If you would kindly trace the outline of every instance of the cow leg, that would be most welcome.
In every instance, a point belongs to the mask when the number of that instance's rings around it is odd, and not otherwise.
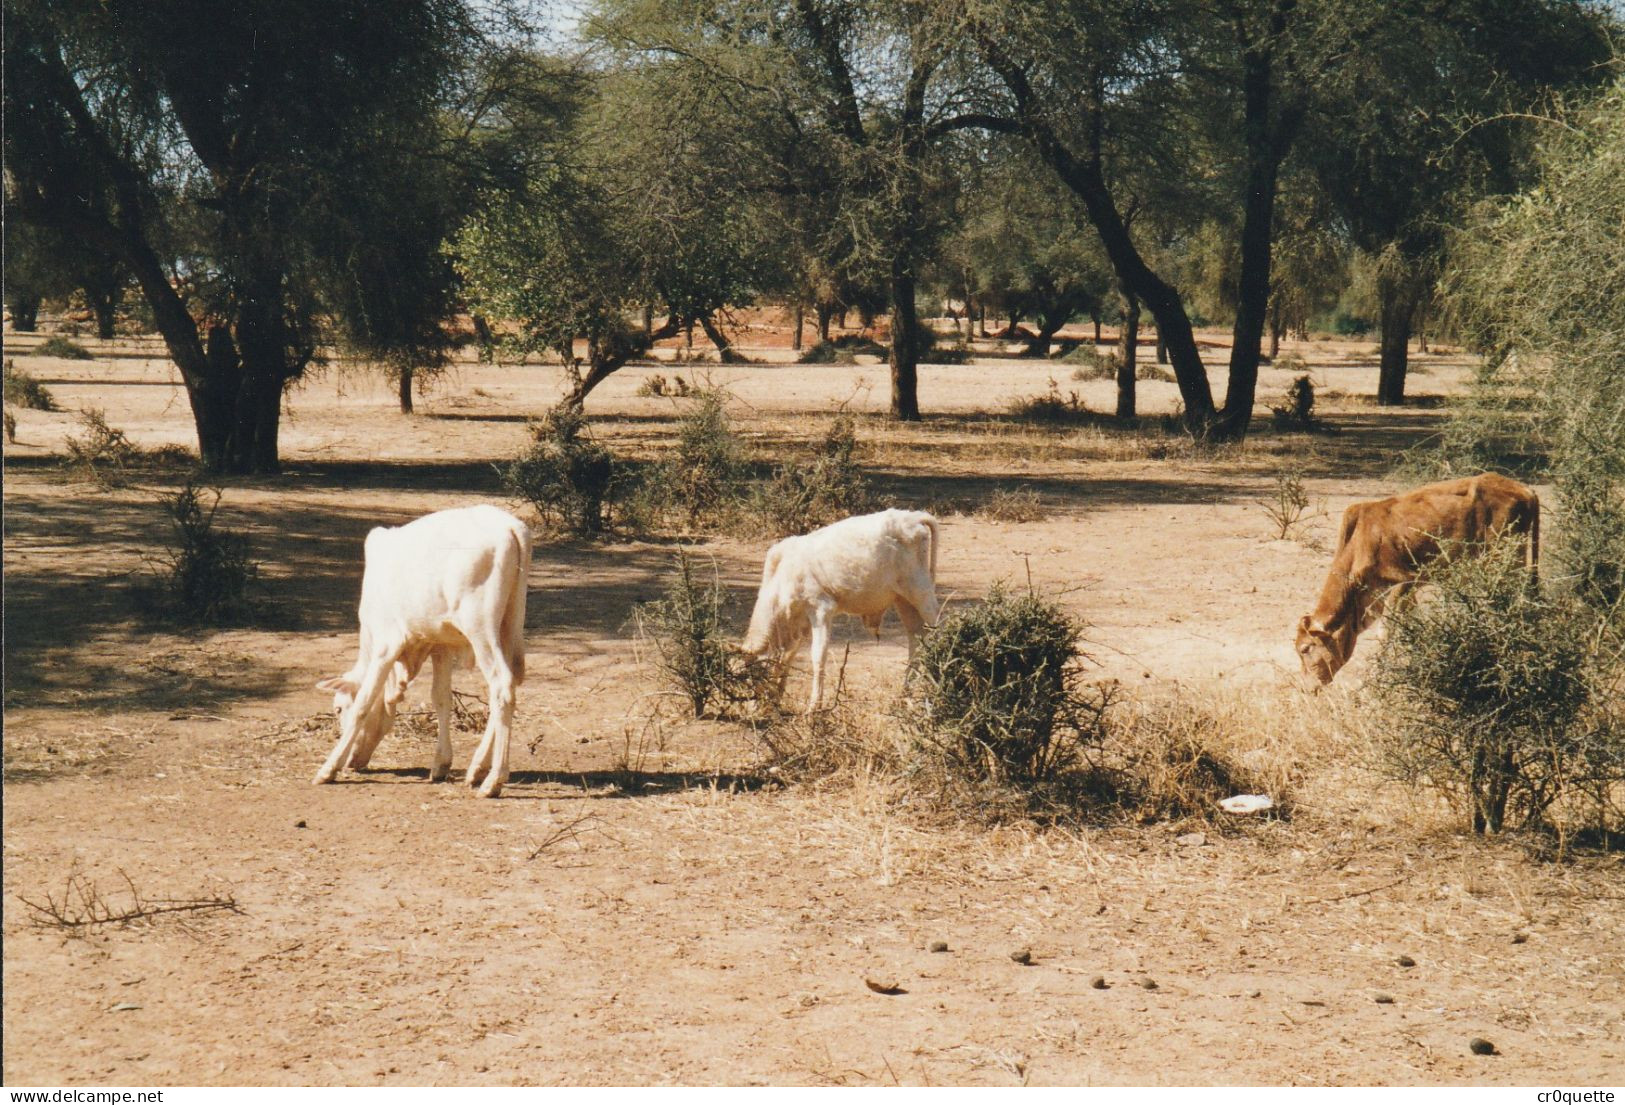
[[[811,612],[810,657],[812,669],[812,685],[809,704],[809,712],[817,710],[821,702],[823,674],[829,641],[832,608],[824,603],[818,603]]]
[[[332,781],[340,767],[356,748],[358,740],[362,738],[362,721],[371,719],[373,712],[378,709],[385,681],[393,665],[394,656],[389,653],[374,657],[368,666],[351,706],[341,717],[341,736],[329,756],[314,777],[314,784],[324,784]]]
[[[453,753],[450,737],[450,728],[452,709],[452,676],[456,661],[455,653],[446,649],[438,649],[433,654],[434,673],[432,694],[437,718],[437,743],[429,775],[430,782],[442,781],[447,777],[452,763]]]
[[[927,628],[927,623],[921,612],[908,600],[898,598],[894,605],[907,635],[908,655],[911,666],[916,654],[919,639]]]
[[[486,731],[469,769],[468,780],[470,785],[484,778],[479,793],[481,797],[495,797],[499,795],[509,773],[509,740],[514,710],[514,677],[505,658],[482,639],[472,642],[477,665],[486,679],[489,690],[489,718]]]

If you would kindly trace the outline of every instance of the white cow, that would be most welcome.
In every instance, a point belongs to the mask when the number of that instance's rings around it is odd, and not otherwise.
[[[771,546],[765,561],[762,582],[743,647],[747,653],[775,658],[782,665],[810,631],[813,678],[809,709],[816,709],[820,703],[831,616],[836,613],[856,615],[876,634],[887,610],[895,608],[907,633],[911,661],[923,630],[937,621],[939,609],[935,591],[938,521],[929,513],[891,509],[877,513],[849,518],[803,535],[784,539]]]
[[[473,662],[485,677],[489,692],[489,721],[465,776],[470,786],[483,780],[482,797],[498,796],[508,774],[508,744],[516,688],[524,677],[524,625],[531,544],[529,530],[513,516],[490,505],[439,511],[397,528],[373,528],[366,538],[358,658],[348,673],[318,682],[318,689],[332,691],[341,726],[341,738],[315,777],[315,784],[329,783],[347,759],[351,767],[364,767],[381,738],[389,731],[406,688],[428,658],[434,659],[433,697],[438,719],[438,741],[430,778],[443,779],[451,766],[450,722],[452,673],[456,664]]]

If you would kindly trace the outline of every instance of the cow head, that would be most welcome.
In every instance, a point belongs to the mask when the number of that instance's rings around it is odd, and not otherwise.
[[[1295,649],[1302,665],[1304,674],[1321,686],[1329,684],[1337,672],[1346,662],[1347,656],[1336,635],[1329,630],[1315,626],[1307,614],[1299,620],[1295,643]]]

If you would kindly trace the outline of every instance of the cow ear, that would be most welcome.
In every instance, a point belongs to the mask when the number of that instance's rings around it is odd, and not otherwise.
[[[1311,623],[1311,615],[1306,614],[1300,617],[1298,624],[1298,632],[1301,634],[1309,632]]]
[[[336,676],[324,679],[315,684],[316,689],[332,693],[345,692],[353,696],[358,688],[357,684],[343,676]]]

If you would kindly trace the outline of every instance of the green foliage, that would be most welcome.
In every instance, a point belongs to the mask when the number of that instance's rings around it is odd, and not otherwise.
[[[1622,659],[1618,641],[1602,630],[1596,614],[1570,595],[1541,592],[1525,567],[1522,535],[1509,535],[1480,558],[1461,558],[1430,573],[1431,592],[1424,601],[1401,603],[1389,612],[1387,630],[1372,683],[1387,719],[1386,765],[1395,778],[1435,788],[1469,814],[1474,831],[1500,832],[1507,824],[1539,825],[1554,804],[1589,808],[1599,820],[1608,814],[1610,787],[1625,781],[1625,717],[1620,710]]]
[[[25,408],[43,411],[53,411],[58,409],[54,397],[47,388],[28,372],[17,368],[13,360],[7,359],[4,363],[4,402]]]
[[[847,517],[867,512],[873,507],[869,486],[856,460],[857,443],[855,422],[851,415],[843,412],[834,419],[814,458],[780,466],[770,480],[754,489],[751,514],[762,520],[770,534],[775,537],[802,534]]]
[[[765,664],[740,655],[728,641],[723,619],[728,597],[713,563],[709,578],[702,578],[689,551],[679,548],[661,599],[638,606],[634,615],[640,639],[652,645],[655,665],[665,683],[689,702],[696,718],[749,701],[768,706],[775,702],[778,681]]]
[[[697,391],[679,421],[677,445],[673,455],[661,465],[658,482],[667,501],[685,511],[689,525],[696,526],[708,520],[715,522],[731,517],[743,495],[748,473],[744,458],[744,450],[727,413],[725,392],[708,389]]]
[[[1304,520],[1304,515],[1311,502],[1310,496],[1304,483],[1302,470],[1290,468],[1277,472],[1271,494],[1259,502],[1271,524],[1271,532],[1276,540],[1286,540]]]
[[[591,534],[601,532],[608,524],[607,514],[618,473],[616,463],[608,449],[586,435],[586,419],[579,409],[561,405],[532,427],[533,442],[514,460],[498,466],[498,475],[506,492],[529,503],[546,524],[577,534]]]
[[[66,337],[56,334],[42,342],[33,352],[38,356],[74,360],[94,360],[94,355],[90,350]]]
[[[1548,464],[1565,516],[1558,551],[1566,574],[1581,599],[1600,611],[1616,610],[1625,595],[1625,377],[1618,368],[1625,360],[1625,183],[1625,79],[1599,98],[1551,120],[1540,132],[1538,187],[1516,198],[1484,208],[1456,238],[1446,285],[1457,321],[1473,344],[1492,355],[1471,400],[1458,411],[1448,432],[1446,458],[1453,468],[1481,462],[1501,467]]]
[[[215,526],[215,520],[222,493],[218,487],[206,488],[194,478],[173,494],[160,497],[175,533],[166,564],[168,569],[167,586],[172,610],[184,621],[196,624],[220,624],[240,617],[248,608],[248,589],[259,569],[249,554],[245,538]],[[205,504],[205,493],[212,493],[212,499]]]
[[[1306,373],[1295,378],[1288,387],[1281,403],[1270,406],[1272,418],[1277,429],[1296,432],[1312,432],[1322,428],[1322,422],[1314,412],[1315,404],[1315,389],[1311,377]]]
[[[983,602],[947,615],[923,640],[910,672],[918,698],[905,709],[904,720],[921,749],[940,759],[952,774],[963,779],[1029,787],[1051,781],[1076,762],[1082,749],[1100,740],[1103,703],[1084,693],[1080,685],[1082,625],[1057,605],[1030,594],[1016,598],[996,587]]]

